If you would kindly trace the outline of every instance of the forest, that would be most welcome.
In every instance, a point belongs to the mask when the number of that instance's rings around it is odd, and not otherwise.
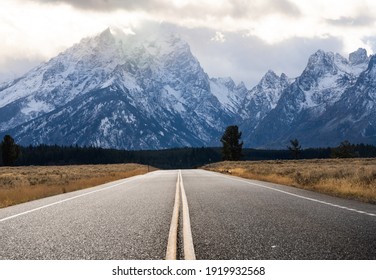
[[[43,166],[56,165],[106,164],[125,163],[139,163],[163,169],[190,168],[196,168],[210,163],[222,161],[222,147],[190,147],[159,150],[122,150],[91,147],[45,145],[31,146],[26,147],[20,146],[18,158],[13,165],[20,166],[39,165]],[[311,159],[349,157],[376,157],[376,147],[371,145],[359,144],[348,144],[344,154],[343,151],[344,147],[326,148],[318,148],[300,149],[298,159]],[[254,161],[265,160],[281,160],[296,159],[296,154],[294,155],[289,149],[283,150],[272,150],[243,148],[242,153],[241,160],[250,160]],[[0,165],[4,165],[1,157],[0,159]]]

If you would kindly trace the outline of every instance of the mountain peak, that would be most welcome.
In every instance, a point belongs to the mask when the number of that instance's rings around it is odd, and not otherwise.
[[[265,75],[263,76],[266,77],[274,77],[272,78],[277,77],[278,77],[274,71],[269,69]]]
[[[111,28],[112,27],[107,27],[105,30],[100,33],[101,37],[103,34],[103,36],[112,35]]]
[[[326,52],[320,49],[312,55],[310,56],[307,67],[310,68],[324,67],[326,69],[332,69],[333,65],[334,58],[334,54],[331,52]]]
[[[289,84],[289,80],[286,74],[282,73],[281,76],[278,76],[274,71],[270,70],[267,71],[267,72],[260,81],[259,85],[265,87],[273,87],[277,84]]]
[[[353,52],[349,54],[349,60],[351,65],[356,65],[366,63],[368,62],[369,58],[365,49],[361,48],[357,49],[359,50]]]
[[[113,40],[114,38],[114,36],[112,32],[110,27],[109,27],[103,31],[98,35],[100,36],[96,36],[102,41],[102,40],[104,41]]]
[[[282,73],[280,77],[281,80],[286,82],[289,83],[290,83],[290,80],[288,76],[284,73]]]
[[[267,72],[262,78],[260,82],[261,84],[268,83],[273,83],[278,80],[279,80],[279,78],[277,74],[273,71],[272,70],[268,70]]]
[[[325,52],[321,49],[309,57],[308,63],[305,69],[302,74],[298,79],[300,84],[304,90],[309,90],[312,86],[316,85],[318,80],[328,74],[333,75],[337,74],[337,68],[335,64],[335,57],[334,53],[330,52]]]
[[[247,145],[272,145],[293,137],[303,138],[312,129],[318,136],[323,123],[336,122],[332,117],[342,110],[348,114],[347,107],[332,107],[356,90],[363,94],[365,88],[369,97],[374,95],[376,76],[376,56],[369,58],[364,48],[351,53],[349,61],[338,54],[319,50],[311,56],[303,73],[293,81],[284,74],[278,75],[272,70],[267,71],[258,84],[249,91],[243,83],[237,84],[230,78],[210,79],[190,50],[189,44],[170,29],[153,26],[134,31],[110,27],[95,36],[87,38],[33,70],[13,83],[0,87],[0,133],[13,134],[20,144],[72,144],[131,149],[146,149],[191,146],[219,145],[219,139],[224,127],[232,123],[240,123]],[[308,145],[326,145],[325,139],[314,142],[306,137]],[[295,135],[294,127],[289,126],[294,122],[304,133]],[[327,110],[329,115],[323,122],[320,118]],[[317,127],[312,126],[316,121]]]

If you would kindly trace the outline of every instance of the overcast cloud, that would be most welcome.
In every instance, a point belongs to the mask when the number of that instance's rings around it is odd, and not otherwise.
[[[36,2],[50,4],[58,4],[65,3],[77,8],[85,10],[105,12],[113,10],[128,10],[150,12],[162,11],[167,14],[173,11],[190,18],[198,18],[203,15],[217,17],[224,16],[228,16],[237,18],[241,18],[251,16],[263,16],[272,13],[284,14],[290,16],[295,16],[300,15],[300,11],[296,5],[287,0],[256,0],[252,1],[242,0],[217,0],[215,1],[209,0],[172,1],[164,0],[83,0],[30,0]]]
[[[376,3],[372,0],[256,0],[250,1],[242,0],[110,0],[3,0],[0,14],[0,82],[21,75],[26,71],[80,41],[81,38],[98,34],[109,26],[114,26],[128,30],[140,30],[149,26],[162,24],[177,33],[190,44],[193,54],[198,58],[206,72],[211,76],[232,76],[236,82],[243,81],[250,87],[256,84],[269,68],[279,74],[284,73],[291,77],[295,77],[303,71],[309,56],[318,49],[340,53],[345,56],[360,47],[364,47],[372,54],[376,48]]]
[[[65,3],[70,5],[79,9],[88,10],[94,11],[95,10],[103,12],[107,12],[109,11],[122,9],[131,10],[149,10],[150,8],[157,9],[165,8],[165,2],[156,0],[137,0],[133,1],[129,0],[31,0],[31,1],[48,4],[58,4]]]

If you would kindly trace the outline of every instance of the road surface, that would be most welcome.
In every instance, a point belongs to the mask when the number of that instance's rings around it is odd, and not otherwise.
[[[173,170],[169,171],[157,171],[88,189],[47,198],[6,208],[0,210],[0,259],[166,259],[167,243],[172,244],[171,253],[175,248],[177,259],[190,255],[197,259],[376,259],[376,205],[341,199],[289,187],[239,178],[201,170]],[[175,204],[178,224],[173,227],[173,213]],[[184,209],[184,196],[182,192],[186,194],[186,204]],[[188,216],[188,228],[186,219],[184,215]]]

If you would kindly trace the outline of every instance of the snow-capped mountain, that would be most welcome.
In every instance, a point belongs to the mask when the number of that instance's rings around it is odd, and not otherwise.
[[[376,58],[368,56],[365,50],[361,49],[351,54],[348,60],[337,54],[320,50],[311,56],[302,75],[290,80],[284,73],[280,76],[269,70],[256,86],[249,91],[243,83],[237,84],[230,78],[210,78],[193,55],[188,44],[177,35],[158,32],[151,34],[125,34],[120,31],[109,28],[97,36],[85,39],[16,80],[0,85],[0,136],[9,133],[22,145],[34,144],[87,145],[131,149],[152,149],[174,147],[220,145],[219,139],[228,125],[238,124],[243,132],[244,146],[284,148],[290,139],[298,138],[304,146],[321,146],[336,145],[345,139],[356,142],[376,143],[375,106],[376,71],[374,66]]]
[[[343,94],[342,98],[337,102],[319,118],[313,124],[313,128],[307,136],[316,141],[318,134],[322,140],[327,138],[329,144],[333,145],[336,139],[351,139],[351,141],[358,143],[368,143],[375,144],[376,128],[376,56],[372,56],[366,70],[361,73],[354,86],[347,89]]]
[[[232,115],[233,118],[236,118],[240,112],[240,111],[245,99],[249,93],[249,91],[246,87],[242,82],[237,86],[234,81],[229,77],[227,78],[214,78],[210,79],[210,86],[211,92],[218,100],[225,109],[228,114]]]
[[[280,147],[288,144],[289,139],[296,138],[300,139],[303,144],[310,147],[336,145],[340,142],[346,139],[350,140],[355,139],[345,134],[340,137],[324,135],[318,131],[316,126],[323,126],[322,120],[324,115],[334,110],[333,108],[343,99],[346,92],[355,86],[361,73],[366,70],[370,60],[364,49],[360,49],[350,55],[350,61],[337,54],[330,52],[318,51],[310,57],[307,66],[300,77],[299,77],[288,87],[283,92],[275,108],[259,123],[251,136],[251,142],[257,146]],[[348,108],[341,108],[346,115],[351,114],[351,106]]]
[[[117,65],[115,61],[120,59],[121,54],[119,45],[111,35],[109,29],[99,36],[94,38],[85,39],[79,44],[60,54],[56,57],[34,69],[22,77],[16,80],[0,91],[0,107],[9,113],[1,115],[0,122],[0,130],[9,129],[64,105],[78,96],[86,93],[98,87],[114,69]]]
[[[261,80],[245,97],[241,107],[241,112],[240,116],[242,117],[243,121],[241,125],[241,130],[244,131],[244,138],[248,140],[251,136],[254,130],[260,122],[262,120],[268,115],[270,111],[276,107],[282,93],[290,84],[288,77],[283,73],[279,78],[273,71],[269,70],[264,76]]]
[[[210,87],[211,81],[191,52],[188,44],[176,36],[163,34],[145,39],[130,35],[118,34],[108,29],[96,37],[85,39],[78,44],[38,67],[2,89],[0,93],[0,130],[9,132],[22,144],[54,143],[59,144],[73,144],[136,149],[176,147],[174,146],[201,146],[215,143],[222,130],[230,121],[230,117],[226,114],[222,105],[212,93]]]

